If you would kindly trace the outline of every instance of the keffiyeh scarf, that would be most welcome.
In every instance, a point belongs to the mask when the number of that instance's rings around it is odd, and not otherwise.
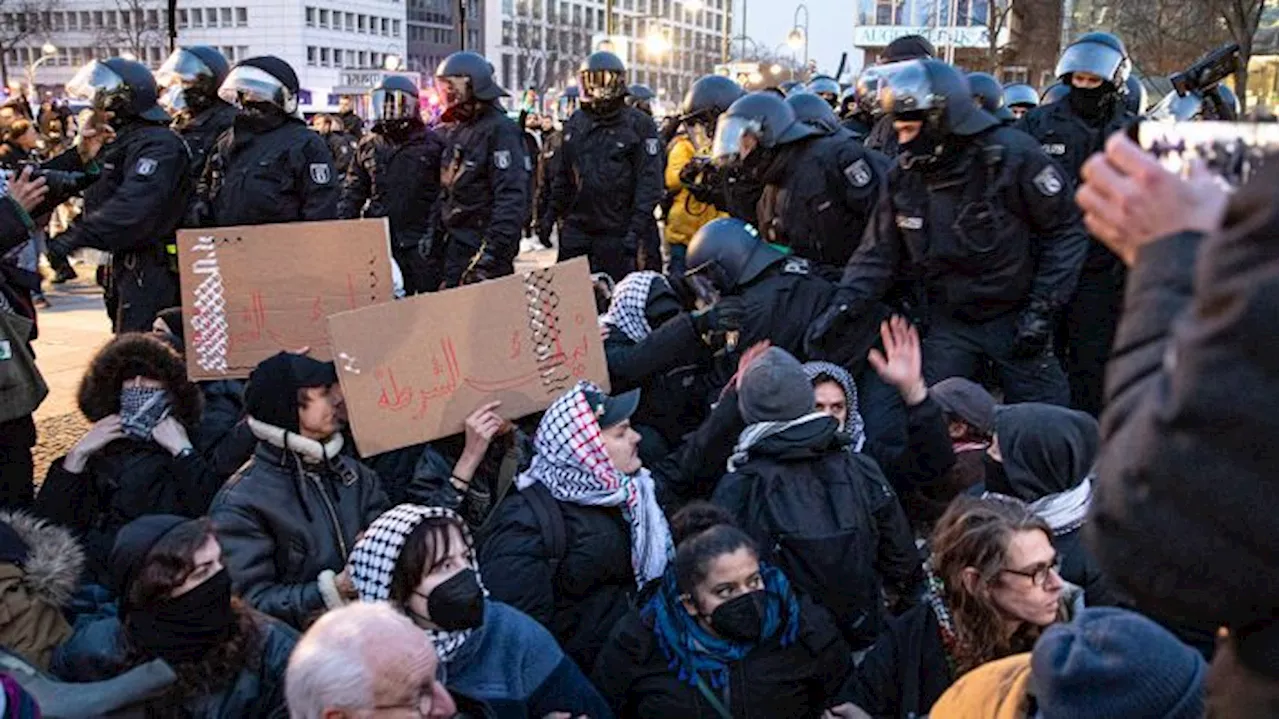
[[[844,391],[846,398],[847,418],[842,431],[851,437],[850,449],[854,452],[861,452],[866,441],[864,421],[860,413],[857,387],[851,375],[842,367],[831,362],[819,361],[810,361],[801,366],[811,383],[821,377],[829,377],[837,382]]]
[[[596,415],[584,394],[584,390],[601,391],[589,382],[580,382],[572,390],[558,398],[545,413],[535,437],[536,453],[529,468],[516,479],[516,487],[522,490],[537,482],[543,484],[557,501],[579,505],[620,507],[630,526],[632,564],[637,585],[641,586],[663,573],[673,552],[670,531],[664,514],[657,501],[654,481],[646,468],[633,475],[625,475],[614,468],[605,448]]]
[[[741,432],[732,454],[728,461],[728,471],[734,472],[748,461],[751,448],[765,439],[781,433],[794,427],[815,421],[829,420],[834,427],[834,421],[828,414],[815,412],[790,421],[778,421],[762,422],[749,425]]]
[[[450,509],[410,504],[401,504],[383,513],[370,525],[354,548],[348,560],[352,579],[361,601],[370,602],[388,601],[393,573],[407,537],[423,521],[434,518],[445,518],[457,526],[468,545],[467,564],[475,572],[486,597],[488,593],[483,584],[469,529],[463,520]],[[447,664],[473,634],[475,630],[448,631],[424,629],[442,662]],[[428,568],[424,567],[419,569],[425,572]]]
[[[652,271],[640,271],[628,274],[615,287],[609,309],[599,320],[601,326],[620,329],[632,342],[640,342],[652,332],[646,313],[650,291],[654,281],[663,279],[659,273]]]

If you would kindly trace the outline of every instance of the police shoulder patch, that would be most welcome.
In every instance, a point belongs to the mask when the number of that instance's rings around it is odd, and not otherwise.
[[[1057,195],[1063,188],[1063,181],[1055,167],[1048,165],[1041,170],[1033,179],[1033,183],[1040,192],[1042,194],[1047,197],[1052,197]]]
[[[649,155],[654,156],[658,154],[660,147],[658,138],[646,138],[645,143],[646,151]]]
[[[493,158],[495,166],[499,169],[506,169],[510,167],[511,163],[511,152],[508,150],[499,150],[494,152]]]
[[[157,167],[157,163],[155,159],[143,157],[139,159],[134,170],[138,175],[145,176],[149,176],[153,174]]]
[[[867,186],[872,180],[872,171],[865,159],[859,159],[844,168],[843,173],[847,180],[856,188],[862,188]]]
[[[809,261],[803,258],[791,256],[786,259],[783,265],[782,271],[787,274],[809,274],[811,269]]]
[[[311,178],[314,183],[323,185],[328,184],[332,177],[331,166],[327,163],[311,163],[309,166],[309,173]]]

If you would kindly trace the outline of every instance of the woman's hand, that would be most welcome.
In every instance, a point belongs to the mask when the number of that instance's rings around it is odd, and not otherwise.
[[[187,434],[185,427],[172,416],[168,416],[161,420],[152,431],[151,436],[154,441],[169,452],[172,456],[176,456],[185,450],[191,449],[192,445]]]
[[[455,479],[469,483],[491,444],[494,437],[502,433],[508,422],[494,411],[502,404],[499,400],[485,404],[476,409],[465,421],[465,446],[461,456],[455,465],[453,475]]]
[[[907,406],[914,406],[924,401],[927,395],[927,388],[923,378],[920,342],[918,332],[914,326],[901,316],[895,316],[883,323],[880,330],[885,353],[873,348],[869,353],[868,360],[882,380],[898,389]]]
[[[122,420],[118,414],[112,414],[96,422],[89,430],[69,451],[63,461],[63,468],[74,475],[82,472],[89,458],[111,442],[124,437],[122,429]]]
[[[13,178],[8,185],[8,196],[20,205],[25,211],[30,212],[41,204],[48,192],[46,179],[42,177],[32,180],[31,176],[33,171],[31,166],[25,166],[19,175]]]

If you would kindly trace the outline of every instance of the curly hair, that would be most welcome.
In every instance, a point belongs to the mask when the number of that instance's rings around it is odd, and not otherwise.
[[[1007,551],[1014,534],[1026,531],[1042,531],[1049,540],[1053,536],[1050,526],[1020,501],[1005,499],[976,498],[961,495],[951,504],[936,525],[931,541],[933,566],[945,586],[944,602],[952,615],[957,641],[953,651],[958,676],[984,663],[1020,652],[1030,651],[1041,631],[1040,627],[1025,623],[1011,637],[1006,634],[1003,615],[988,593],[975,594],[966,589],[963,579],[964,570],[971,568],[978,572],[983,585],[996,584],[1007,561]]]
[[[171,347],[154,335],[143,333],[125,333],[117,336],[102,347],[94,357],[80,383],[77,399],[81,411],[89,421],[95,422],[120,411],[119,395],[125,381],[141,376],[161,382],[169,393],[175,418],[190,431],[198,426],[203,408],[203,398],[198,386],[189,380],[183,360]]]

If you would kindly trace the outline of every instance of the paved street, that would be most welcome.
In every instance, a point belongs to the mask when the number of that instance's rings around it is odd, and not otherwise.
[[[76,393],[85,369],[95,353],[111,336],[109,322],[103,308],[101,291],[94,281],[92,266],[78,265],[79,279],[60,285],[45,284],[46,293],[53,307],[39,312],[39,337],[34,344],[38,365],[50,389],[49,395],[36,412],[38,443],[35,450],[37,483],[42,481],[49,462],[62,455],[81,435],[88,426],[77,408]],[[554,262],[554,249],[522,254],[517,261],[517,272]]]

